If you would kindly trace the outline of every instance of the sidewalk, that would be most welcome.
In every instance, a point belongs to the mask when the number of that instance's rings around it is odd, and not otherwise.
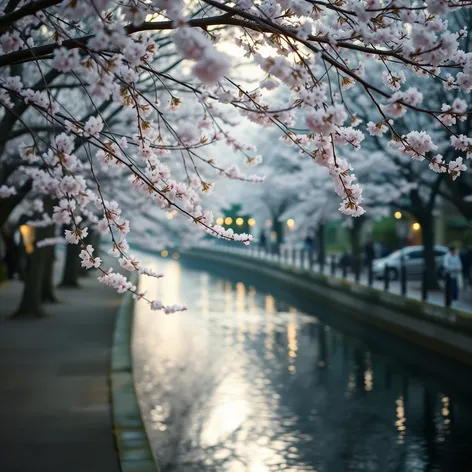
[[[56,292],[61,303],[45,305],[48,318],[33,320],[9,320],[5,319],[18,307],[22,286],[20,282],[14,281],[0,287],[0,472],[119,472],[120,468],[113,438],[108,381],[110,352],[115,314],[122,297],[112,290],[100,285],[93,274],[81,281],[82,289],[60,289]]]

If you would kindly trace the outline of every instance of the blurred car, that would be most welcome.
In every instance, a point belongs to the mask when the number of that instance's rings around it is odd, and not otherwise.
[[[402,255],[407,277],[411,279],[413,278],[420,279],[424,270],[424,250],[423,246],[409,246],[396,251],[383,258],[377,259],[373,261],[373,273],[374,277],[380,279],[384,277],[386,265],[388,267],[387,272],[390,280],[398,280],[400,275]],[[443,261],[444,257],[448,251],[448,247],[437,245],[434,247],[436,268],[439,277],[442,277],[443,271]]]

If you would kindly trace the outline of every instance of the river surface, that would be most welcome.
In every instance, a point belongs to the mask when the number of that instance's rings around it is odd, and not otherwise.
[[[216,275],[172,260],[147,257],[148,264],[166,275],[161,279],[141,278],[140,288],[169,304],[184,303],[190,307],[187,312],[168,316],[150,310],[145,303],[137,303],[133,339],[133,357],[136,387],[152,449],[163,472],[363,472],[470,472],[472,468],[472,398],[468,381],[471,377],[468,368],[443,363],[437,356],[409,347],[403,342],[348,320],[328,307],[298,300],[274,287],[259,287],[258,281],[236,274]]]

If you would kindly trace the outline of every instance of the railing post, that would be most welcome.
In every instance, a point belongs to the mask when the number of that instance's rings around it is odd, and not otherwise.
[[[447,307],[451,307],[452,303],[452,281],[449,273],[445,273],[445,306]]]
[[[305,266],[306,250],[304,249],[303,248],[300,252],[300,262],[301,268],[303,268],[304,270]]]
[[[390,276],[389,275],[389,269],[388,264],[385,264],[384,269],[384,291],[388,291],[389,289]]]
[[[373,265],[372,261],[369,261],[368,268],[368,286],[371,287],[373,286]]]
[[[343,260],[342,267],[342,278],[345,279],[347,278],[347,269],[348,265],[345,260],[344,262]]]
[[[427,283],[427,268],[426,265],[423,271],[422,284],[422,301],[426,301],[427,299],[427,294],[428,290]]]
[[[318,261],[319,263],[319,270],[321,274],[324,274],[324,268],[325,266],[323,258],[322,258]]]
[[[360,282],[360,275],[361,269],[360,264],[360,260],[358,256],[356,256],[355,261],[355,282],[358,283]]]
[[[309,267],[310,271],[313,271],[314,267],[314,253],[312,249],[309,252]]]
[[[401,261],[400,272],[401,293],[402,297],[407,295],[407,278],[406,267],[402,257]]]
[[[336,264],[335,255],[332,255],[331,260],[331,266],[330,268],[331,272],[331,276],[333,276],[334,277],[336,273]]]
[[[294,267],[296,264],[296,249],[294,248],[292,248],[292,255],[291,262]]]

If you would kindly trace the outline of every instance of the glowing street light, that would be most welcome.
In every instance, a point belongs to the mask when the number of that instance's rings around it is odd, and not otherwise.
[[[19,227],[20,231],[27,254],[31,254],[34,252],[35,232],[35,228],[31,226],[24,224]]]
[[[244,221],[242,217],[238,217],[237,219],[236,217],[236,224],[239,226],[243,225]]]
[[[394,214],[394,217],[397,219],[401,219],[402,217],[402,213],[400,211],[396,211]]]
[[[249,218],[248,223],[249,226],[255,226],[256,224],[256,220],[253,218]]]
[[[163,257],[167,257],[168,255],[168,251],[164,249],[164,250],[161,251],[161,256]]]
[[[420,224],[416,222],[417,223],[413,223],[412,226],[413,231],[415,231],[415,232],[420,230],[421,226]]]
[[[219,217],[216,219],[216,223],[219,225],[223,225],[224,221],[225,220],[221,217]]]
[[[289,228],[293,228],[295,225],[295,224],[294,220],[290,218],[291,219],[288,219],[286,223]]]
[[[231,225],[233,220],[232,219],[231,217],[226,217],[224,221],[226,225]]]

